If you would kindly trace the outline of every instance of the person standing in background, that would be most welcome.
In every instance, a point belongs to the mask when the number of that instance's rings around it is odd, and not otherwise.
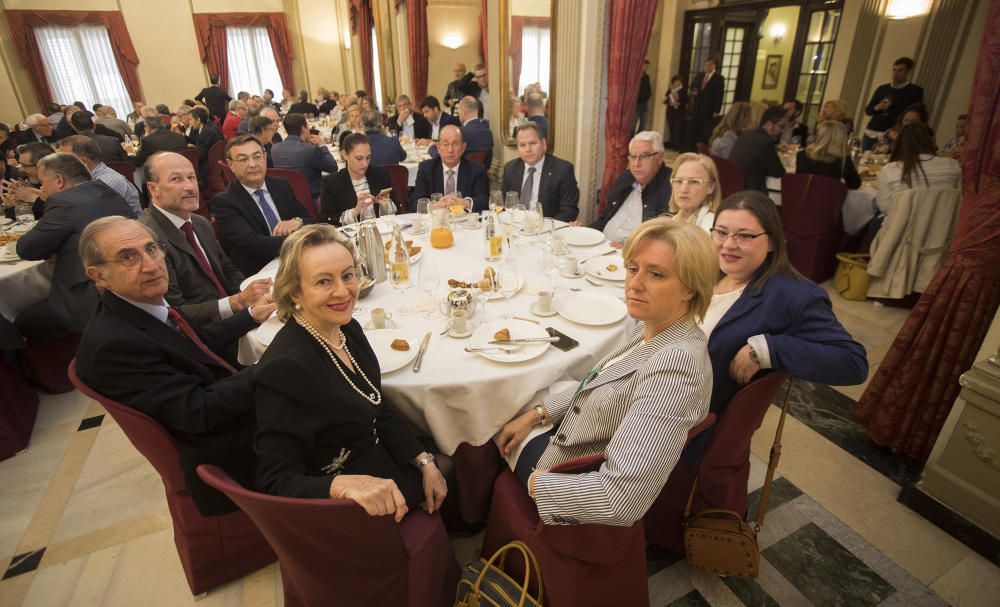
[[[923,101],[923,88],[910,82],[910,77],[915,63],[910,57],[901,57],[895,61],[892,67],[892,79],[890,83],[883,84],[876,89],[865,109],[865,113],[871,117],[865,130],[862,142],[862,150],[868,150],[873,148],[880,137],[888,130],[894,126],[904,110],[912,105]]]
[[[652,95],[652,89],[648,70],[650,62],[648,60],[644,60],[641,80],[637,99],[636,116],[632,123],[635,128],[637,122],[637,127],[634,132],[638,132],[645,131],[647,125],[648,103]]]
[[[670,148],[681,151],[685,139],[684,130],[684,123],[688,102],[688,96],[685,84],[680,75],[673,75],[671,83],[663,102],[667,107],[667,120],[669,131],[669,140],[665,145]]]

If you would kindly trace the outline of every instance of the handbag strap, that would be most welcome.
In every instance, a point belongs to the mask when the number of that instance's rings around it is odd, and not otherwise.
[[[520,587],[521,597],[517,607],[523,607],[528,596],[528,588],[532,573],[538,581],[538,596],[536,600],[540,602],[543,592],[543,584],[538,563],[533,553],[528,546],[519,540],[513,540],[497,550],[485,564],[473,585],[473,590],[478,593],[488,572],[499,558],[499,568],[503,570],[507,552],[511,550],[516,550],[520,552],[524,560],[525,572],[524,579]]]

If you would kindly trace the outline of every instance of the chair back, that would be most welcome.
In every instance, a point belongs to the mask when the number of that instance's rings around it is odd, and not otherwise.
[[[710,156],[715,164],[719,174],[721,195],[724,199],[733,194],[745,190],[745,175],[742,167],[734,162],[728,159],[716,156]]]
[[[836,254],[844,237],[841,213],[848,189],[841,181],[830,177],[810,174],[786,174],[781,181],[782,195],[779,210],[784,228],[789,260],[797,270],[812,281],[819,283],[831,277],[836,269]]]
[[[469,160],[477,163],[480,165],[485,167],[485,162],[488,150],[477,150],[479,151],[469,152],[464,156]]]
[[[409,190],[408,182],[409,180],[409,171],[407,167],[397,164],[390,165],[382,165],[388,172],[393,191],[393,196],[397,205],[399,214],[408,212]]]
[[[289,182],[296,197],[302,206],[316,221],[320,221],[320,215],[315,202],[312,197],[308,179],[304,174],[297,170],[284,168],[268,168],[266,172],[267,176],[281,178]]]
[[[705,155],[710,155],[710,148],[705,142],[701,141],[696,141],[696,147],[697,153]]]
[[[223,161],[225,153],[225,140],[220,140],[214,144],[210,148],[206,159],[208,166],[206,178],[205,197],[206,199],[210,198],[215,194],[224,190],[228,184],[223,178],[222,169],[219,163]]]
[[[136,167],[132,163],[124,161],[111,161],[106,163],[108,167],[114,170],[126,178],[129,183],[135,184],[135,176],[134,176]]]
[[[220,160],[216,162],[220,168],[222,176],[222,180],[224,184],[228,187],[229,184],[236,180],[235,174],[234,173],[225,160]]]
[[[187,148],[176,152],[183,156],[190,161],[197,175],[199,169],[199,154],[197,148]]]

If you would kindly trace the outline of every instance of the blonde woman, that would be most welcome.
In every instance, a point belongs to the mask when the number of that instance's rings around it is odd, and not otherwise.
[[[847,142],[847,129],[841,122],[830,120],[824,120],[816,124],[813,142],[797,153],[796,172],[800,174],[813,174],[827,176],[844,182],[849,189],[858,189],[861,185],[861,179],[850,157]]]
[[[728,159],[733,146],[741,133],[749,128],[753,128],[757,124],[750,121],[750,103],[741,101],[732,103],[724,117],[714,129],[709,142],[710,153],[714,156]]]
[[[351,133],[365,134],[365,130],[362,121],[362,115],[363,111],[361,105],[350,105],[347,110],[345,122],[341,123],[341,130],[338,141],[340,147],[342,148],[344,139]]]
[[[683,153],[676,159],[670,181],[672,194],[669,203],[669,212],[673,214],[675,220],[695,224],[708,232],[714,223],[715,211],[721,202],[721,195],[717,167],[709,156],[692,153]]]
[[[853,121],[848,115],[847,106],[846,102],[840,99],[834,99],[825,101],[822,107],[817,121],[832,120],[840,122],[844,125],[848,133],[853,132]]]

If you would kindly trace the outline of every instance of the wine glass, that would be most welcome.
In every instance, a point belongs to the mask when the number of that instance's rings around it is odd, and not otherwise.
[[[370,271],[367,260],[363,253],[359,243],[358,235],[356,234],[353,239],[355,248],[357,252],[357,260],[356,265],[357,279],[361,290],[367,289],[366,285],[371,278]],[[354,308],[352,316],[362,316],[367,313],[367,308],[360,305],[360,297]]]
[[[519,285],[519,278],[516,266],[512,263],[506,263],[501,265],[497,273],[497,288],[505,301],[509,301],[512,296],[518,291]],[[504,318],[511,318],[514,313],[509,311]]]
[[[479,287],[474,292],[474,297],[481,307],[481,315],[480,326],[488,323],[490,319],[487,314],[487,303],[493,297],[496,287],[495,268],[493,272],[485,272],[483,280],[487,283],[480,283]],[[491,265],[487,267],[493,269]]]
[[[32,204],[24,202],[18,202],[15,206],[15,218],[18,224],[30,225],[35,219],[32,208]]]
[[[389,272],[390,283],[401,295],[412,286],[410,275],[411,268],[408,256],[404,255],[402,259],[397,261],[390,254]],[[409,315],[413,313],[413,308],[404,304],[395,309],[395,313],[401,316]]]
[[[504,209],[504,203],[502,191],[496,190],[490,192],[490,209],[497,213],[501,213]]]
[[[419,198],[417,204],[416,211],[416,215],[414,218],[413,226],[411,228],[411,233],[417,235],[421,235],[426,232],[430,224],[429,210],[430,202],[430,198]]]
[[[425,260],[421,266],[418,275],[418,285],[427,295],[433,302],[433,294],[439,283],[440,277],[437,266],[429,260]],[[436,318],[440,315],[435,304],[430,309],[423,314],[424,318],[431,319]]]
[[[519,193],[511,191],[506,193],[504,204],[504,209],[509,211],[513,210],[515,206],[519,204]]]

